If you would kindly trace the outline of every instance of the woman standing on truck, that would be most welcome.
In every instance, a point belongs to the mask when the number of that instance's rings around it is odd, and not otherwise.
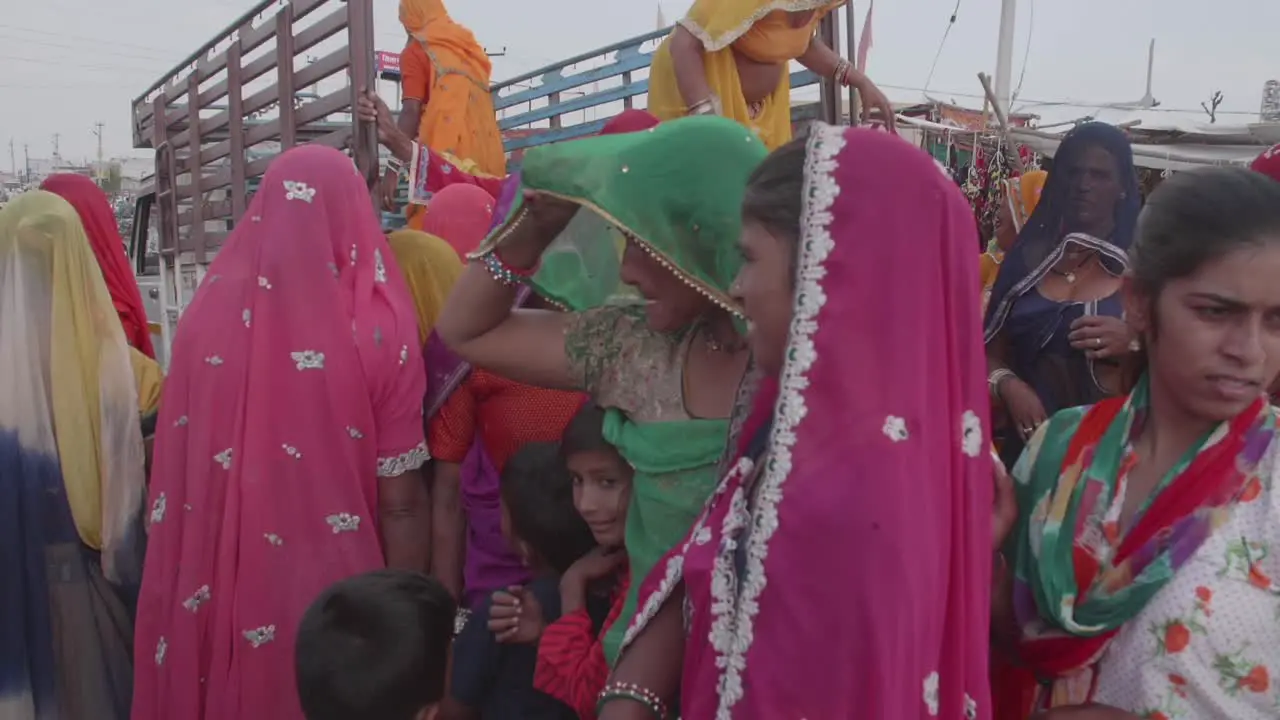
[[[650,70],[648,110],[663,120],[689,115],[712,114],[731,118],[754,130],[771,151],[786,142],[792,136],[789,61],[796,60],[823,78],[860,91],[866,120],[872,107],[878,111],[878,119],[894,129],[893,107],[885,95],[860,71],[822,42],[815,34],[820,20],[847,0],[697,0],[654,54]]]
[[[217,256],[178,326],[168,388],[158,427],[145,576],[139,605],[134,720],[302,720],[294,679],[294,641],[299,620],[316,595],[337,580],[380,567],[425,569],[427,490],[418,470],[427,459],[422,416],[425,383],[414,304],[368,199],[366,186],[346,156],[333,149],[309,145],[289,150],[272,163],[248,209]]]
[[[124,244],[106,194],[90,178],[77,174],[61,173],[49,176],[41,185],[41,189],[57,194],[66,200],[76,209],[91,245],[129,344],[149,357],[155,356],[147,317],[135,275],[130,267]]]
[[[406,134],[468,171],[499,178],[505,175],[505,155],[490,92],[491,61],[471,31],[452,20],[441,0],[400,0],[399,16],[409,38],[401,57],[403,95],[399,126]],[[407,212],[410,228],[421,229],[422,205],[411,204]],[[384,179],[384,201],[389,188],[393,193],[401,171],[393,166]]]
[[[145,496],[144,449],[140,415],[151,411],[158,392],[159,367],[127,344],[76,210],[53,193],[39,191],[21,195],[0,212],[0,716],[8,720],[126,720],[130,707],[133,617],[129,599],[136,594],[142,567],[142,513]]]

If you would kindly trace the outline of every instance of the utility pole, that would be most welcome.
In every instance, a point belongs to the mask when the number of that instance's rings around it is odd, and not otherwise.
[[[504,45],[500,50],[496,51],[490,51],[485,47],[485,52],[487,56],[492,57],[505,57],[507,48]]]
[[[29,153],[29,145],[25,141],[23,146],[24,150],[24,183],[30,183],[31,177],[31,171]]]
[[[100,182],[103,177],[102,169],[103,157],[103,139],[102,135],[104,124],[101,120],[95,123],[93,132],[97,139],[97,164],[95,168],[95,178]]]
[[[11,173],[16,176],[17,175],[16,164],[16,159],[15,144],[12,137],[9,142],[9,151],[11,163]]]
[[[53,157],[56,163],[60,155],[59,148],[60,133],[53,133],[52,137],[52,141]]]
[[[996,68],[994,78],[994,92],[996,100],[1002,107],[1003,112],[1010,113],[1011,93],[1012,58],[1016,19],[1017,0],[1001,0],[1000,22],[998,39]]]

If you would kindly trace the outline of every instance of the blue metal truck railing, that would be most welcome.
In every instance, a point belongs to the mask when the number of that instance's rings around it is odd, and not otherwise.
[[[649,77],[636,78],[635,74],[649,69],[653,52],[673,28],[669,27],[647,33],[555,63],[493,85],[491,90],[494,108],[499,114],[499,127],[504,135],[504,147],[509,155],[508,172],[518,168],[522,151],[545,144],[583,137],[598,133],[610,117],[625,109],[633,107],[636,98],[648,94]],[[790,74],[792,90],[818,84],[819,78],[810,70],[803,69]],[[815,103],[792,107],[792,121],[812,119],[818,114]],[[402,213],[383,213],[383,225],[390,230],[405,224]],[[605,117],[586,119],[588,111],[622,103]],[[402,182],[397,194],[400,204],[408,201],[408,184]],[[579,112],[583,118],[575,124],[566,124],[567,116]],[[383,79],[398,80],[398,73],[383,72]],[[597,85],[607,83],[608,87],[596,90]],[[581,64],[587,69],[573,72]]]
[[[609,117],[587,120],[571,125],[564,125],[565,116],[621,102],[623,108],[630,108],[635,98],[648,93],[648,76],[636,79],[633,74],[649,69],[654,49],[673,29],[669,27],[641,35],[555,63],[494,85],[492,91],[494,107],[500,113],[499,128],[509,133],[504,146],[509,153],[549,143],[572,139],[598,133]],[[791,73],[792,90],[814,85],[820,80],[811,71],[804,69]],[[546,131],[533,134],[516,134],[509,131],[533,129],[544,126]],[[612,82],[617,77],[618,84],[599,90],[593,88],[599,83]],[[503,117],[502,112],[517,109],[521,105],[528,105],[524,110]],[[571,72],[576,65],[588,65],[586,70]],[[572,99],[561,100],[561,95],[574,94]],[[798,120],[807,114],[801,111]]]

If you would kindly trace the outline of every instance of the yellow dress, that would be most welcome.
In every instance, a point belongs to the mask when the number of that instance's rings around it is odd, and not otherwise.
[[[791,139],[790,73],[784,66],[805,53],[822,18],[832,10],[844,4],[845,0],[698,0],[679,23],[703,44],[706,81],[720,100],[723,114],[751,128],[771,151]],[[650,67],[648,110],[661,120],[673,119],[687,114],[688,104],[679,92],[668,37],[654,53]],[[753,116],[743,93],[734,56],[735,51],[756,62],[784,65],[779,84]],[[802,27],[792,27],[788,13],[809,12],[814,14]]]

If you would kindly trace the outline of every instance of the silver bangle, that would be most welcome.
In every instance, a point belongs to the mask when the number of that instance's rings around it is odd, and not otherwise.
[[[1008,379],[1017,377],[1015,373],[1007,368],[998,368],[992,371],[988,379],[989,389],[993,398],[998,399],[1002,399],[1000,393],[1000,386],[1003,381]]]

